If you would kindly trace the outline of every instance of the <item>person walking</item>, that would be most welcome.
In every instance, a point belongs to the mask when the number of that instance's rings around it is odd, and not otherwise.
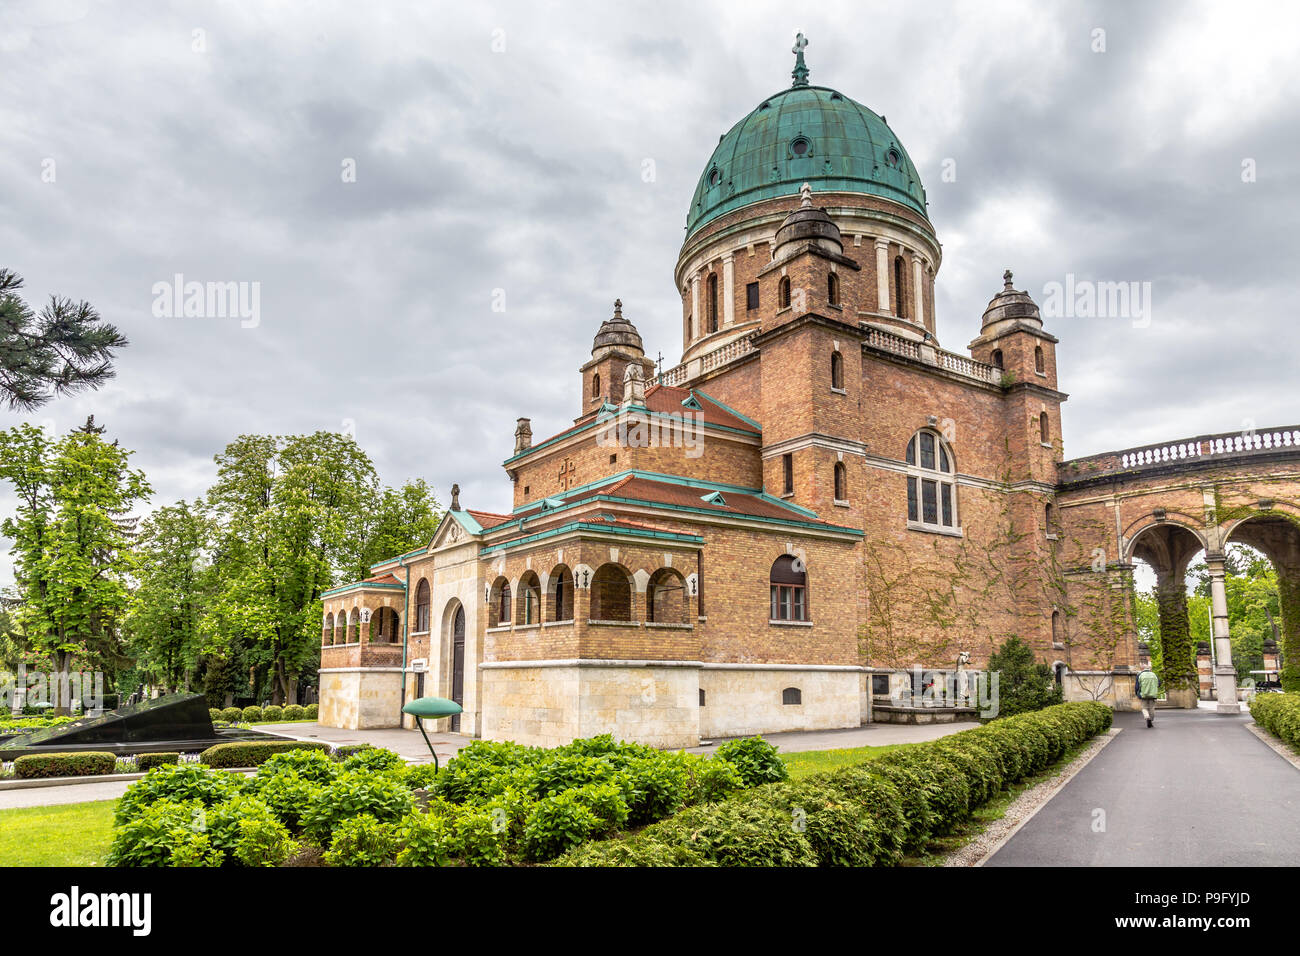
[[[1156,706],[1156,701],[1160,692],[1160,680],[1158,675],[1148,666],[1135,677],[1135,692],[1141,703],[1142,712],[1145,718],[1148,728],[1153,727],[1153,723]]]

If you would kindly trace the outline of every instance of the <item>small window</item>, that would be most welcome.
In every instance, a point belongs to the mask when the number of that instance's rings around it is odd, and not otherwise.
[[[872,674],[872,692],[873,696],[889,696],[890,690],[890,679],[888,674]]]
[[[802,157],[808,154],[810,149],[810,141],[804,137],[797,137],[791,144],[791,151],[795,156]]]
[[[422,633],[430,630],[430,587],[427,579],[422,579],[417,587],[415,608],[416,612],[416,633]]]
[[[836,501],[847,501],[847,470],[845,466],[842,462],[837,462],[834,467],[834,497]]]
[[[1000,370],[1004,368],[1004,360],[1002,350],[998,349],[992,352],[991,358],[992,366]]]
[[[592,397],[599,397],[601,392],[601,381],[599,373],[594,373],[592,381]]]
[[[503,584],[500,593],[500,599],[498,611],[498,624],[502,626],[511,624],[511,591],[508,584]]]
[[[1041,346],[1035,346],[1035,371],[1039,373],[1045,373],[1045,363],[1043,350]]]
[[[746,303],[747,311],[753,311],[759,309],[759,284],[756,282],[746,284]]]
[[[782,690],[782,701],[783,705],[801,705],[802,701],[800,688],[790,687]]]
[[[710,187],[715,187],[721,183],[721,172],[715,167],[710,172],[708,181]]]
[[[906,317],[908,311],[905,278],[905,268],[902,256],[896,256],[894,262],[894,281],[897,304],[897,316]]]
[[[886,152],[886,164],[892,168],[897,168],[900,163],[900,156],[898,152],[891,148]]]
[[[787,453],[782,456],[783,474],[783,494],[792,494],[794,481],[793,478],[793,466],[792,453]]]
[[[780,280],[779,287],[779,307],[783,309],[790,307],[791,301],[791,293],[790,278],[784,277]]]
[[[1040,437],[1040,441],[1047,444],[1050,440],[1049,418],[1046,412],[1042,412],[1039,417]]]
[[[705,689],[701,688],[698,693],[699,697],[699,706],[702,707],[706,706],[706,694]]]
[[[718,331],[718,285],[716,273],[711,273],[707,281],[707,296],[706,303],[707,311],[708,331],[712,333]]]
[[[1047,503],[1044,508],[1045,528],[1048,533],[1052,533],[1054,524],[1054,511],[1052,503]]]
[[[837,389],[844,389],[843,357],[841,353],[837,351],[832,353],[831,358],[831,387]]]
[[[833,272],[828,274],[827,279],[827,288],[828,304],[837,306],[840,304],[839,287],[839,281],[837,275]]]
[[[616,464],[618,459],[617,453],[612,453],[609,458],[609,464]]]

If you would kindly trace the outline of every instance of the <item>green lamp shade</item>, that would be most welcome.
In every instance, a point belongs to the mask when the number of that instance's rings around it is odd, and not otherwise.
[[[402,707],[402,713],[422,718],[443,718],[452,716],[462,713],[463,707],[451,699],[429,696],[413,699]]]

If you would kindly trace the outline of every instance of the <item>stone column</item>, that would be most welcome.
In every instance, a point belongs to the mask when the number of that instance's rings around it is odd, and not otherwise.
[[[922,327],[926,327],[924,300],[924,259],[919,255],[913,252],[912,257],[914,311],[914,322]]]
[[[700,315],[699,307],[700,299],[700,276],[697,274],[691,277],[691,294],[692,298],[691,319],[690,338],[692,342],[699,337],[700,321],[699,319]]]
[[[878,312],[885,314],[890,314],[889,273],[888,240],[881,238],[876,238],[874,242],[876,253],[877,282],[878,296]]]
[[[1224,559],[1222,554],[1207,554],[1206,559],[1209,574],[1212,617],[1212,639],[1215,652],[1214,679],[1217,701],[1217,713],[1224,715],[1235,715],[1240,713],[1240,706],[1238,701],[1236,672],[1232,662],[1232,657],[1226,596]]]
[[[734,261],[732,253],[728,253],[723,256],[723,327],[731,326],[734,322],[735,314],[735,292]]]

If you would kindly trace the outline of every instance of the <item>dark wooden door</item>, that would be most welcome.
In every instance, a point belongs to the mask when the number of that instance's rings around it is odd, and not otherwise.
[[[465,616],[463,606],[457,608],[453,623],[453,649],[451,697],[457,703],[463,705],[464,701],[465,639]],[[459,713],[451,718],[451,730],[459,733],[461,721]]]

